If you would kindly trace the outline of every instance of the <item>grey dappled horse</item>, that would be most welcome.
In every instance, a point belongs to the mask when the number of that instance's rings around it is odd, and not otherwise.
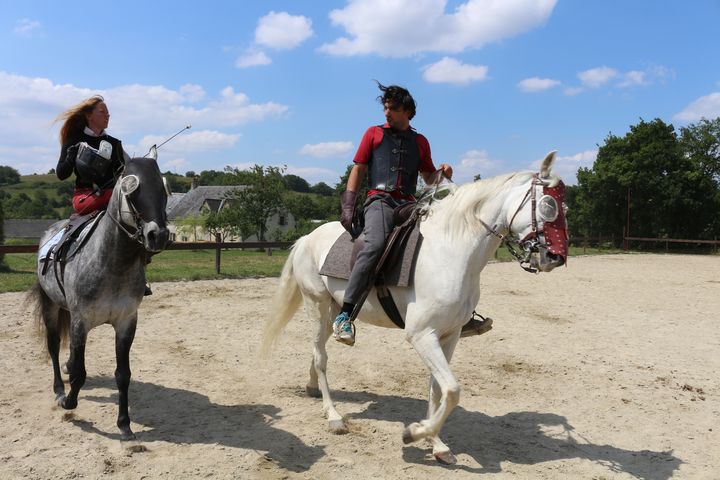
[[[53,387],[58,405],[65,409],[76,409],[79,391],[87,380],[84,355],[87,336],[90,330],[102,324],[114,326],[116,362],[115,378],[119,392],[119,410],[117,424],[124,440],[134,439],[128,412],[128,388],[130,380],[129,353],[135,335],[138,308],[143,298],[145,286],[145,269],[149,255],[162,251],[166,246],[169,235],[166,222],[167,193],[162,175],[156,162],[157,154],[154,146],[147,157],[128,159],[115,187],[106,212],[99,220],[95,230],[82,248],[66,262],[64,272],[56,276],[50,268],[43,276],[42,267],[38,261],[38,281],[31,293],[35,300],[39,323],[45,330],[47,346],[52,362],[54,376]],[[61,338],[70,336],[68,369],[70,390],[66,397],[58,356]],[[41,240],[40,246],[54,236],[65,222],[58,222],[49,228]]]

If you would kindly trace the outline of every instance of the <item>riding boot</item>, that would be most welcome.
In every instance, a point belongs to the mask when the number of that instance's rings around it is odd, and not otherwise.
[[[480,335],[487,332],[492,329],[492,325],[493,321],[491,317],[484,317],[477,315],[482,319],[479,320],[473,316],[462,328],[461,333],[461,337],[467,337],[469,336]]]

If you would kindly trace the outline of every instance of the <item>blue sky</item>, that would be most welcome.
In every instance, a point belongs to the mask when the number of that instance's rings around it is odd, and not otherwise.
[[[221,1],[192,2],[148,1],[0,1],[0,165],[9,165],[24,173],[44,173],[55,166],[59,152],[57,114],[93,93],[105,96],[111,115],[109,133],[121,139],[128,153],[140,155],[190,123],[193,127],[159,150],[160,169],[181,173],[257,164],[282,166],[313,184],[322,181],[334,186],[352,159],[365,128],[384,121],[374,80],[409,87],[419,106],[413,126],[428,137],[436,165],[442,162],[453,164],[458,182],[470,181],[476,173],[485,178],[510,171],[534,169],[547,151],[558,150],[557,171],[572,185],[578,167],[591,165],[607,134],[624,135],[638,120],[659,118],[678,127],[720,115],[720,41],[716,32],[720,13],[719,1],[597,0],[445,0]]]

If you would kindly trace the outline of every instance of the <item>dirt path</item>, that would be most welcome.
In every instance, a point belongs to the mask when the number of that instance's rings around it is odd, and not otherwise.
[[[571,258],[569,267],[536,277],[511,264],[490,264],[483,273],[480,311],[495,318],[495,328],[485,336],[462,339],[452,363],[463,388],[460,404],[447,421],[442,436],[458,456],[458,464],[448,468],[433,461],[427,444],[402,445],[402,426],[425,416],[427,375],[416,354],[403,340],[402,332],[360,325],[357,345],[352,348],[329,342],[329,376],[338,409],[347,416],[351,432],[340,437],[327,432],[320,401],[304,396],[314,325],[304,314],[293,319],[268,363],[255,357],[262,326],[277,279],[210,281],[153,284],[155,294],[143,303],[137,337],[132,351],[131,416],[138,441],[127,445],[118,440],[112,328],[103,326],[91,332],[86,357],[89,378],[76,411],[66,413],[53,405],[51,368],[33,334],[33,323],[23,293],[0,294],[0,366],[4,378],[0,401],[0,478],[285,478],[478,478],[583,478],[703,479],[717,477],[720,442],[720,257],[620,255]]]

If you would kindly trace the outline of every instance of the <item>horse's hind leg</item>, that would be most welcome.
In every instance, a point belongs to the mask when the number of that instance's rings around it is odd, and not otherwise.
[[[79,392],[86,380],[85,357],[84,359],[87,336],[87,331],[83,319],[71,318],[70,331],[70,355],[67,363],[70,387],[70,391],[67,396],[58,401],[59,405],[65,409],[73,409],[77,407],[77,403]]]
[[[306,311],[312,318],[318,319],[317,329],[314,344],[313,358],[310,369],[310,379],[306,388],[308,394],[315,397],[322,396],[323,404],[323,409],[328,419],[328,428],[332,433],[341,434],[347,433],[348,430],[341,416],[336,410],[332,401],[326,373],[328,356],[327,357],[326,343],[332,332],[332,320],[334,316],[333,308],[334,304],[331,299],[318,302],[305,299]]]
[[[67,328],[69,320],[69,315],[67,311],[61,309],[48,301],[48,303],[43,306],[42,315],[45,326],[48,352],[51,358],[53,369],[53,388],[56,402],[60,403],[65,399],[65,390],[63,381],[61,375],[61,368],[59,364],[59,354],[61,338],[63,333],[63,328]]]
[[[129,322],[121,327],[116,324],[115,329],[116,368],[115,377],[119,395],[119,408],[117,421],[117,425],[121,432],[121,440],[133,440],[135,436],[130,427],[130,421],[128,409],[128,392],[131,375],[129,360],[129,354],[135,335],[137,320],[137,314]]]

